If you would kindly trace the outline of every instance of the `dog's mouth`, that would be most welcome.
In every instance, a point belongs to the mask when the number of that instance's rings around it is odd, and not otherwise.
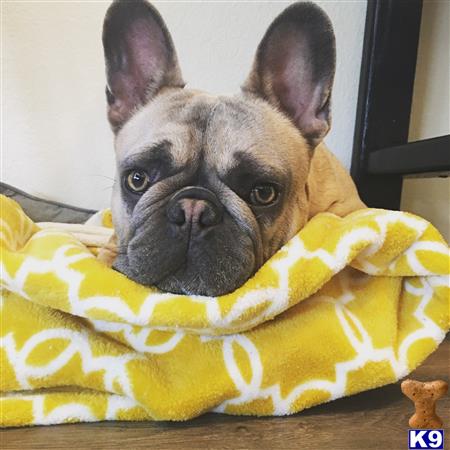
[[[226,257],[217,256],[218,263],[214,264],[206,260],[200,263],[191,260],[186,255],[182,260],[172,264],[171,271],[160,272],[155,268],[165,264],[151,264],[131,263],[128,254],[119,255],[114,264],[113,268],[139,284],[150,287],[154,286],[163,291],[183,295],[194,295],[214,297],[227,294],[232,292],[244,284],[255,272],[257,268],[253,256],[249,254],[244,260],[244,264]]]

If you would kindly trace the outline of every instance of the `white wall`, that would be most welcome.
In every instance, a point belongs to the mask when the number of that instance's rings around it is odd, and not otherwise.
[[[449,0],[435,1],[426,0],[423,5],[421,26],[410,127],[409,140],[413,141],[435,137],[450,133],[449,95],[450,77],[450,4]],[[450,242],[450,178],[411,178],[404,179],[403,186],[401,208],[419,215],[431,221],[441,232],[446,239]]]
[[[101,43],[101,26],[108,2],[11,2],[2,2],[3,14],[3,93],[2,180],[34,194],[86,207],[99,208],[108,206],[113,173],[112,135],[106,121],[105,113],[103,57]],[[217,93],[231,93],[236,91],[249,70],[257,44],[273,18],[291,2],[225,2],[221,3],[155,2],[166,21],[174,39],[184,76],[190,86]],[[333,102],[334,125],[326,142],[348,168],[350,162],[365,16],[366,0],[356,1],[318,1],[330,16],[336,30],[338,60]]]

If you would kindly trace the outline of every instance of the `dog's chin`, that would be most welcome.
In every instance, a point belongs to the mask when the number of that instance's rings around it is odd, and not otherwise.
[[[179,279],[176,275],[171,275],[155,284],[160,290],[176,294],[214,297],[224,295],[232,292],[245,282],[248,277],[247,277],[240,282],[233,284],[224,282],[222,283],[217,283],[217,281],[210,283],[199,276],[188,280]]]
[[[116,260],[113,268],[139,284],[150,287],[154,286],[165,292],[184,295],[193,295],[214,297],[224,295],[234,291],[245,283],[254,274],[254,264],[251,264],[236,271],[236,267],[227,274],[219,271],[207,273],[203,270],[196,271],[194,267],[184,266],[178,268],[175,272],[164,277],[158,280],[151,274],[142,269],[130,267],[127,261],[121,260]]]

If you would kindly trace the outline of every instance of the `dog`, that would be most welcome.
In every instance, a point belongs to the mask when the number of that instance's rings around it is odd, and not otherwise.
[[[313,3],[295,3],[285,9],[271,24],[258,47],[251,71],[244,82],[240,93],[234,96],[216,96],[195,90],[186,89],[171,36],[159,12],[144,0],[115,0],[107,11],[103,28],[103,41],[107,81],[107,115],[115,136],[116,176],[112,197],[112,212],[117,244],[113,268],[143,285],[154,285],[165,291],[182,294],[216,296],[232,292],[248,279],[316,214],[327,211],[342,216],[364,207],[350,176],[322,142],[330,127],[330,101],[335,68],[335,38],[331,22],[323,10]]]

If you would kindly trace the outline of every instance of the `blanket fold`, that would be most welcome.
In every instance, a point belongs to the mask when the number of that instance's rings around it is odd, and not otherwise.
[[[449,330],[449,253],[447,244],[433,226],[421,218],[406,213],[372,209],[359,210],[342,219],[330,213],[319,214],[261,268],[256,275],[233,293],[219,297],[181,296],[138,285],[98,261],[92,252],[70,234],[37,227],[13,200],[1,196],[2,221],[0,225],[1,273],[1,426],[13,426],[61,423],[72,421],[129,420],[185,420],[211,410],[231,414],[270,415],[291,414],[320,403],[390,383],[408,374],[434,350]]]

